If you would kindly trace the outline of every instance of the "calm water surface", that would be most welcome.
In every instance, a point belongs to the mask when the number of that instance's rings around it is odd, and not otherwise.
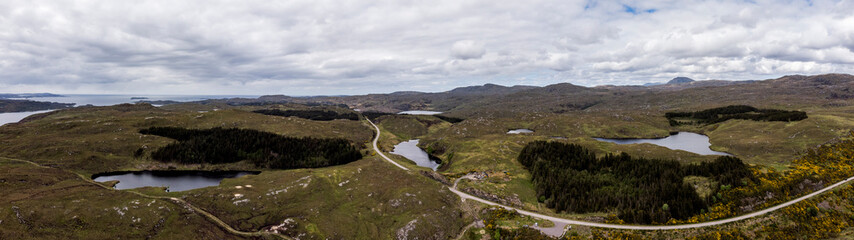
[[[433,115],[440,114],[443,112],[429,111],[414,110],[412,111],[405,111],[397,113],[399,114],[418,115]]]
[[[675,150],[682,150],[695,153],[702,155],[724,155],[731,156],[731,154],[723,152],[714,151],[710,149],[711,144],[708,137],[704,135],[690,132],[680,132],[665,138],[653,139],[617,139],[595,138],[597,140],[607,142],[611,142],[619,144],[629,144],[648,143],[665,147]]]
[[[509,134],[517,134],[527,133],[531,133],[535,132],[529,129],[513,129],[515,130],[510,130],[506,133]]]
[[[221,180],[227,178],[236,178],[241,176],[258,174],[260,172],[237,172],[233,171],[225,172],[199,171],[137,171],[135,172],[124,172],[95,176],[93,180],[99,182],[103,182],[117,180],[121,181],[114,187],[117,189],[131,189],[143,187],[168,187],[168,191],[183,191],[200,188],[219,185]]]
[[[10,123],[14,123],[18,122],[24,118],[31,115],[35,114],[49,112],[54,110],[41,110],[43,111],[22,112],[4,113],[0,113],[0,126]]]
[[[108,106],[125,103],[132,103],[140,101],[149,101],[168,100],[180,102],[200,101],[202,100],[241,97],[245,97],[254,98],[259,96],[237,95],[100,95],[78,94],[69,94],[62,97],[48,97],[28,98],[28,100],[67,103],[74,103],[78,106],[88,105],[101,106]],[[141,97],[146,99],[132,99],[130,98]]]
[[[396,145],[391,153],[402,156],[416,163],[416,165],[433,169],[435,171],[441,164],[430,159],[428,154],[416,145],[419,143],[419,139],[416,139],[408,141],[402,142]]]
[[[125,103],[132,103],[140,101],[149,101],[168,100],[180,102],[200,101],[203,100],[241,97],[246,98],[255,98],[259,96],[235,95],[85,95],[73,94],[62,97],[49,97],[19,98],[26,100],[50,102],[69,103],[74,103],[78,106],[88,105],[101,106],[108,106]],[[21,112],[9,113],[0,113],[0,126],[9,123],[15,123],[28,116],[39,113],[47,112],[52,110],[46,110],[44,111]],[[147,99],[130,99],[134,97],[143,97]],[[163,105],[154,105],[158,107]]]

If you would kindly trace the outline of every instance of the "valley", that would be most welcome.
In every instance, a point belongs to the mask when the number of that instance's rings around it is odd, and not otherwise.
[[[849,217],[852,169],[851,152],[854,106],[848,98],[840,98],[854,82],[854,75],[831,74],[812,76],[791,76],[760,81],[706,84],[678,83],[648,87],[610,86],[590,88],[565,84],[538,87],[475,86],[446,92],[298,98],[275,96],[206,100],[157,106],[145,103],[77,107],[36,114],[0,127],[0,157],[30,161],[41,167],[5,159],[0,165],[3,195],[0,200],[0,238],[31,239],[95,236],[125,236],[129,238],[236,238],[351,239],[477,239],[511,235],[545,239],[550,231],[531,230],[525,226],[567,226],[565,239],[705,239],[706,234],[730,234],[744,238],[771,239],[785,233],[824,238],[839,237],[854,232]],[[568,186],[592,185],[587,193],[561,200],[566,207],[556,207],[544,181],[534,164],[523,162],[522,153],[534,143],[583,148],[591,168],[571,165],[575,158],[566,158],[574,177],[583,170],[593,175]],[[252,171],[260,174],[221,179],[219,184],[181,191],[166,191],[165,187],[153,186],[120,190],[112,188],[117,182],[96,183],[90,175],[124,171]],[[700,124],[671,124],[667,112],[694,112],[733,105],[803,112],[807,117],[789,121],[757,121],[741,118],[720,119]],[[615,159],[657,170],[673,181],[649,189],[681,189],[665,198],[619,206],[633,195],[665,196],[628,190],[646,186],[641,179],[657,178],[613,170],[629,165],[606,165]],[[708,137],[698,142],[681,140],[708,153],[646,143],[620,144],[602,139],[663,138],[685,135]],[[726,178],[694,169],[716,162],[727,153],[744,164],[739,174]],[[395,145],[412,142],[437,165],[426,165],[395,154]],[[684,212],[675,199],[690,195],[696,204]],[[590,204],[594,196],[601,196],[602,205],[572,208],[573,202]],[[495,212],[495,204],[510,207],[521,214]],[[652,217],[630,217],[630,209],[646,211]],[[614,198],[598,195],[609,190],[628,194]],[[780,227],[773,231],[760,227],[773,223]],[[63,214],[51,214],[48,209],[65,209]],[[45,225],[54,226],[48,231],[32,230]],[[547,163],[555,157],[536,155]],[[176,204],[171,198],[179,199],[191,208]],[[269,139],[256,144],[247,139]],[[196,207],[214,218],[191,209]],[[810,227],[792,229],[793,224]],[[470,224],[482,221],[498,224]]]

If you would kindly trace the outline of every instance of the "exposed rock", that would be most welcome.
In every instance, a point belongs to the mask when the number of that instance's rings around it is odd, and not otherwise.
[[[798,189],[801,190],[801,193],[808,192],[813,192],[820,189],[824,186],[824,182],[823,181],[815,182],[809,179],[805,179],[805,180],[798,184]]]
[[[20,211],[19,207],[15,206],[12,206],[12,210],[14,211],[16,216],[20,223],[24,225],[28,225],[27,221],[25,220],[23,216],[20,212]]]
[[[409,233],[413,230],[415,229],[415,224],[418,222],[417,219],[413,219],[413,220],[409,222],[403,227],[397,230],[396,235],[396,239],[400,239],[405,240],[410,239],[409,237]],[[412,239],[416,239],[418,238],[414,238]]]
[[[522,207],[523,205],[521,201],[518,196],[506,197],[502,197],[495,194],[488,193],[484,191],[478,189],[472,188],[463,188],[462,191],[486,200],[499,203],[510,206],[515,207]]]
[[[443,184],[448,186],[452,186],[452,183],[444,176],[438,173],[430,171],[425,171],[423,170],[422,169],[421,174],[429,178],[437,181]]]
[[[605,217],[599,216],[590,216],[586,217],[582,220],[589,222],[595,222],[602,223],[606,222],[606,221]]]
[[[290,229],[294,229],[299,225],[297,225],[295,220],[290,218],[286,218],[282,223],[278,225],[268,226],[265,230],[266,232],[270,232],[280,234],[286,233],[285,232]]]

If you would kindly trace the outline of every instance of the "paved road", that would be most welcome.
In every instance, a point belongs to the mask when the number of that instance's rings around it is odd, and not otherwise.
[[[479,198],[460,191],[456,189],[457,182],[463,178],[458,179],[450,190],[464,199],[469,199],[490,205],[503,207],[503,208],[515,210],[521,214],[566,224],[615,229],[638,230],[669,230],[680,229],[699,228],[712,226],[735,222],[759,216],[789,206],[837,187],[846,183],[854,179],[853,177],[832,185],[820,190],[804,196],[766,209],[732,218],[694,224],[672,225],[663,225],[659,226],[651,225],[626,225],[589,222],[560,218],[527,211],[503,205]]]
[[[382,151],[381,152],[377,146],[377,143],[380,136],[380,130],[377,125],[376,125],[366,117],[366,119],[375,129],[377,134],[374,140],[373,141],[373,146],[375,151],[383,158],[389,162],[400,168],[404,170],[409,171],[409,169],[401,165],[384,155]]]
[[[735,222],[763,215],[797,203],[804,200],[815,196],[840,186],[850,181],[854,180],[854,176],[807,195],[798,198],[766,209],[743,215],[731,218],[693,224],[673,225],[632,225],[610,224],[583,221],[560,218],[541,214],[527,211],[507,206],[476,197],[460,191],[455,187],[461,179],[469,177],[467,175],[456,180],[454,184],[449,190],[461,197],[463,201],[468,199],[480,202],[486,204],[505,208],[515,210],[521,214],[533,217],[540,218],[559,223],[584,226],[615,229],[636,230],[668,230],[698,228],[713,226]],[[403,169],[408,171],[409,170],[389,158],[382,153],[376,145],[380,135],[380,129],[369,120],[367,121],[376,128],[377,135],[373,142],[374,150],[382,157],[386,160]]]

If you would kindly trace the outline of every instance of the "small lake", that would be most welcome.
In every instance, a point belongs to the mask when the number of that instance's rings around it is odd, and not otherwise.
[[[135,171],[133,172],[119,172],[99,174],[93,175],[93,180],[99,182],[103,182],[119,180],[119,183],[115,185],[115,189],[131,189],[143,187],[168,187],[168,191],[174,192],[179,191],[183,191],[219,185],[221,180],[228,178],[235,178],[247,175],[254,175],[261,172],[239,171]]]
[[[397,114],[414,115],[433,115],[440,114],[443,112],[429,111],[414,110],[412,111],[406,111],[400,112]]]
[[[528,129],[513,129],[508,131],[507,134],[519,134],[528,133],[532,133],[535,131]]]
[[[414,139],[396,144],[391,154],[399,155],[404,157],[416,163],[416,165],[433,169],[435,171],[441,164],[430,159],[428,154],[423,150],[417,146],[419,139]]]
[[[702,155],[721,155],[732,156],[728,153],[715,151],[710,149],[711,144],[707,136],[700,134],[688,132],[681,132],[664,138],[650,139],[617,139],[595,138],[596,140],[621,144],[631,144],[648,143],[661,146],[675,150],[682,150]]]
[[[211,99],[236,98],[236,97],[247,98],[254,98],[259,96],[245,95],[96,95],[74,94],[71,94],[60,97],[42,97],[20,98],[8,98],[10,99],[40,101],[48,102],[73,103],[77,106],[91,105],[96,106],[108,106],[125,103],[134,103],[140,101],[171,101],[184,102],[199,101]],[[42,111],[0,113],[0,126],[9,123],[15,123],[28,116],[35,114],[53,111],[51,110],[44,110]],[[162,104],[151,104],[157,107],[162,106]]]
[[[41,111],[19,112],[4,113],[0,113],[0,126],[10,123],[16,123],[25,118],[31,115],[53,111],[54,110],[43,110]]]

